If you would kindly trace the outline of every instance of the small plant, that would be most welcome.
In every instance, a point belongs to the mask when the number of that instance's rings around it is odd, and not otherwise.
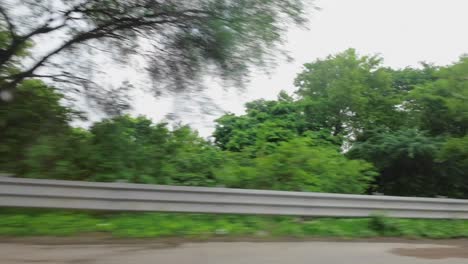
[[[397,235],[399,230],[397,223],[391,219],[382,214],[374,214],[370,219],[369,224],[369,228],[374,231],[378,233],[380,235],[386,236],[393,235]]]

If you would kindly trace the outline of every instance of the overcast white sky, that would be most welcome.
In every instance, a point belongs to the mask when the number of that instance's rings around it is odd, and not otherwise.
[[[255,74],[244,92],[227,92],[214,85],[205,94],[216,101],[224,111],[242,113],[244,103],[259,98],[274,99],[280,90],[294,92],[293,80],[303,64],[352,47],[362,54],[380,54],[384,59],[385,65],[398,68],[409,66],[417,66],[418,62],[425,61],[443,65],[456,61],[461,54],[468,53],[468,0],[317,0],[316,4],[323,10],[310,14],[311,21],[308,31],[294,30],[289,33],[286,48],[294,59],[291,63],[281,62],[271,76],[261,73]],[[157,121],[162,120],[167,113],[186,107],[192,106],[196,96],[175,99],[165,98],[155,99],[147,95],[139,97],[134,106],[133,114],[143,114]],[[208,136],[213,128],[213,120],[222,114],[214,111],[209,115],[201,113],[193,106],[181,121],[190,124],[204,136]]]

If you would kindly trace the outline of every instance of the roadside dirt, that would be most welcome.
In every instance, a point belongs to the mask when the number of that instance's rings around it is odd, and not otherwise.
[[[99,244],[109,244],[126,245],[148,243],[158,244],[170,246],[175,246],[187,243],[229,242],[319,242],[342,242],[385,243],[425,244],[451,246],[462,247],[468,250],[468,239],[442,239],[438,240],[430,239],[415,239],[387,237],[367,238],[337,238],[329,237],[325,238],[313,237],[308,238],[286,237],[232,237],[222,236],[202,238],[184,237],[150,238],[124,238],[114,237],[107,234],[95,233],[65,237],[42,236],[38,237],[10,237],[0,236],[0,243],[13,243],[43,245],[77,245],[84,244],[88,245]]]
[[[156,263],[179,264],[236,264],[240,263],[253,264],[280,263],[301,264],[310,263],[311,258],[327,264],[356,263],[405,264],[463,264],[468,263],[468,239],[446,240],[406,239],[394,238],[350,239],[322,238],[309,239],[287,238],[219,237],[202,239],[188,238],[130,239],[117,238],[102,234],[88,234],[79,236],[65,237],[0,237],[0,264],[64,263],[71,264],[125,264],[129,263],[148,264]]]
[[[468,258],[468,247],[466,244],[458,247],[453,247],[429,248],[431,249],[425,248],[408,249],[406,248],[398,248],[391,250],[391,253],[401,256],[413,257],[427,259],[436,259],[459,258]]]

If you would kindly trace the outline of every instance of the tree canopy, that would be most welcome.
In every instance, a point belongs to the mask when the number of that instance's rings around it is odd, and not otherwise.
[[[446,67],[440,67],[434,74],[435,80],[431,82],[424,82],[413,89],[408,96],[409,106],[418,119],[421,129],[429,131],[433,135],[446,135],[463,136],[467,134],[468,130],[468,57],[461,57],[457,63]]]
[[[372,184],[368,186],[367,192],[379,192],[392,195],[406,195],[468,197],[466,159],[467,152],[465,145],[468,124],[466,104],[468,97],[466,57],[451,65],[441,67],[424,63],[418,68],[391,69],[382,65],[382,58],[375,56],[360,56],[353,48],[304,65],[304,70],[298,74],[295,83],[298,88],[296,100],[282,93],[276,101],[259,100],[246,104],[246,114],[239,116],[227,114],[218,119],[214,134],[217,145],[223,149],[247,154],[260,160],[265,153],[271,153],[264,159],[271,162],[284,142],[292,142],[299,137],[308,136],[321,140],[313,148],[322,148],[322,144],[330,144],[341,148],[342,154],[350,159],[365,160],[373,164],[378,173]],[[225,172],[232,177],[250,182],[257,171],[244,169]],[[270,176],[282,170],[278,167],[274,169],[262,168]],[[274,160],[281,164],[290,164],[292,160],[286,161]],[[286,168],[292,173],[301,166]],[[294,158],[296,154],[290,153],[288,157]],[[327,168],[332,176],[333,168]],[[302,149],[296,145],[298,153]],[[240,159],[242,165],[246,159]]]
[[[392,84],[392,75],[381,66],[382,59],[376,56],[359,56],[354,49],[349,49],[341,53],[329,56],[324,60],[318,60],[312,63],[305,64],[303,72],[299,73],[294,83],[298,88],[298,94],[302,96],[305,106],[305,112],[308,122],[316,129],[324,128],[332,130],[333,135],[353,136],[366,129],[381,126],[392,128],[398,125],[401,119],[396,107],[399,101],[399,96]]]

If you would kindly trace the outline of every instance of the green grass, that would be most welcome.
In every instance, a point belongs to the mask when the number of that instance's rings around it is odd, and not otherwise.
[[[197,238],[228,237],[261,237],[265,238],[290,237],[304,238],[323,237],[356,238],[381,237],[432,238],[436,239],[468,237],[468,221],[460,220],[434,220],[394,219],[377,216],[370,218],[339,219],[321,218],[307,220],[295,217],[223,215],[162,213],[106,213],[74,211],[19,209],[8,209],[2,208],[0,212],[0,236],[69,236],[90,233],[106,233],[115,237],[136,238],[180,237]]]

